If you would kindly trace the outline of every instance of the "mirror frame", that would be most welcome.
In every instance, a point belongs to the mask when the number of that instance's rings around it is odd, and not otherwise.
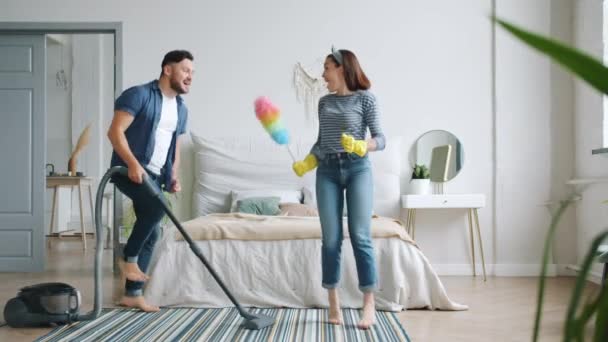
[[[418,157],[414,158],[414,155],[417,155],[417,150],[419,142],[426,136],[430,134],[439,133],[447,134],[449,138],[453,138],[455,141],[455,145],[448,143],[451,147],[448,152],[450,156],[450,163],[454,164],[460,162],[460,167],[456,166],[456,170],[451,172],[446,172],[445,181],[436,181],[437,176],[431,176],[433,182],[447,182],[455,178],[462,170],[464,168],[465,158],[464,146],[461,141],[456,135],[449,131],[441,129],[436,129],[434,130],[430,130],[423,133],[415,140],[410,149],[408,158],[411,169],[418,163],[419,165]],[[423,163],[431,170],[432,153],[431,151],[428,152],[429,158]],[[443,146],[444,145],[438,145],[434,147]],[[459,160],[457,159],[459,154],[460,156]],[[446,152],[442,150],[441,152]]]

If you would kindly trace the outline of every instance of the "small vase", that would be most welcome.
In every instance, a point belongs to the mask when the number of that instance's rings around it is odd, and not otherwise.
[[[430,179],[412,179],[410,182],[409,193],[412,194],[423,195],[430,194]]]
[[[76,158],[72,157],[70,157],[68,161],[68,172],[71,172],[71,176],[75,176],[76,174]]]

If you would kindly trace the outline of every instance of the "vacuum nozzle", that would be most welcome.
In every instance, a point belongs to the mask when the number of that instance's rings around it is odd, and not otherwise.
[[[245,317],[245,321],[241,325],[246,329],[253,330],[257,330],[265,328],[265,327],[273,325],[275,321],[274,317],[269,316],[262,314],[256,314],[248,313],[247,317]]]

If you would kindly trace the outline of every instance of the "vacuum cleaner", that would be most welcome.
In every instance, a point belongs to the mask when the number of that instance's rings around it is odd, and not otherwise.
[[[4,317],[7,325],[18,328],[48,326],[68,324],[78,321],[93,320],[100,316],[102,304],[102,262],[104,237],[101,217],[103,197],[105,186],[114,174],[119,174],[128,177],[128,169],[119,165],[109,169],[101,179],[96,196],[95,211],[96,241],[95,270],[95,278],[94,283],[95,289],[94,306],[93,310],[85,314],[80,314],[81,297],[79,291],[70,285],[62,283],[46,283],[29,286],[22,288],[16,297],[9,300],[4,309]],[[245,311],[225,285],[194,242],[181,225],[168,206],[159,188],[144,174],[142,186],[144,186],[147,192],[161,202],[164,210],[188,243],[189,247],[205,266],[237,309],[244,321],[241,326],[247,329],[258,330],[274,324],[274,318],[266,315],[252,313]]]

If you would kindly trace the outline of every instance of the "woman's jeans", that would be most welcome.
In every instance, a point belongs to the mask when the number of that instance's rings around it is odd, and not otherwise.
[[[126,176],[118,175],[114,175],[111,180],[120,191],[131,199],[133,204],[136,220],[130,236],[122,253],[126,262],[136,262],[141,270],[145,273],[149,265],[151,257],[155,244],[159,237],[160,223],[165,214],[163,207],[156,197],[151,196],[146,190],[143,185],[134,183]],[[125,286],[126,290],[125,295],[132,297],[143,295],[143,290],[144,282],[127,280]],[[154,184],[160,189],[160,177],[153,174],[148,173],[148,177],[152,179]]]
[[[360,290],[364,292],[372,291],[376,287],[377,279],[375,256],[370,232],[373,198],[373,188],[371,164],[367,157],[360,157],[354,154],[340,153],[326,155],[324,159],[319,161],[316,179],[316,193],[322,231],[322,286],[328,289],[337,287],[340,279],[341,251],[343,236],[343,222],[344,190],[346,194],[346,202],[348,214],[348,228],[356,263]]]

